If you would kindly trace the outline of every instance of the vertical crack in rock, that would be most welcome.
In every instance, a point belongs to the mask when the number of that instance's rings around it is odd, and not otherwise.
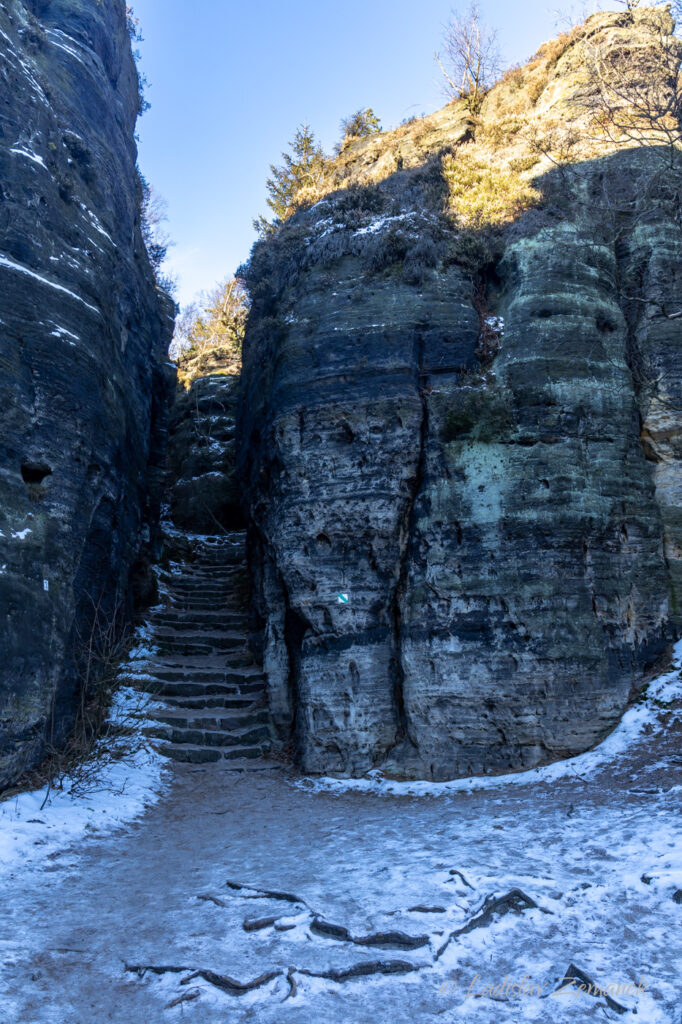
[[[662,558],[669,580],[669,607],[666,611],[678,628],[682,623],[678,600],[682,590],[682,529],[679,522],[676,480],[682,467],[682,433],[679,426],[679,415],[682,408],[682,375],[679,368],[678,347],[679,334],[669,316],[669,303],[679,301],[675,289],[682,246],[679,237],[673,238],[666,222],[665,202],[662,198],[649,212],[646,224],[640,223],[641,213],[635,200],[631,203],[613,247],[616,276],[617,300],[624,320],[626,335],[625,359],[631,378],[638,420],[635,428],[656,497],[657,511],[660,517],[662,542]],[[650,173],[646,159],[641,165],[633,163],[633,171],[640,175]],[[624,524],[623,533],[626,546],[629,540]]]
[[[338,190],[292,216],[277,233],[256,245],[248,271],[254,301],[245,338],[241,460],[250,515],[264,521],[293,602],[316,627],[303,643],[298,698],[304,769],[361,774],[379,764],[436,779],[530,768],[589,749],[618,724],[631,689],[670,647],[669,605],[682,627],[674,596],[682,591],[682,519],[680,515],[682,372],[678,353],[682,240],[678,220],[649,187],[655,153],[620,149],[586,155],[564,167],[531,164],[510,186],[533,184],[530,206],[489,230],[466,226],[479,144],[498,168],[529,159],[516,137],[499,146],[491,141],[501,118],[515,111],[522,94],[501,83],[480,110],[482,142],[468,141],[456,174],[435,155],[467,138],[469,120],[454,104],[395,137],[391,132],[348,148],[339,170]],[[287,631],[279,584],[270,580],[263,605],[269,659],[284,711],[289,667],[285,639],[295,655],[298,636],[290,615]],[[526,95],[542,136],[559,109],[574,108],[577,132],[583,136],[582,85],[571,62],[564,62],[547,106]],[[612,14],[592,27],[618,38],[626,31]],[[648,16],[636,20],[633,37],[643,44],[655,28]],[[655,387],[636,388],[640,358]],[[347,578],[340,556],[348,549],[358,555]],[[281,459],[281,473],[270,475],[273,447]],[[443,198],[459,220],[443,222]]]
[[[406,741],[416,752],[418,745],[410,732],[409,719],[405,705],[404,692],[405,672],[403,662],[402,639],[402,605],[406,595],[408,575],[413,555],[413,527],[416,515],[416,507],[425,477],[426,455],[429,422],[427,397],[425,393],[424,354],[424,336],[419,332],[415,342],[415,385],[421,401],[421,416],[419,424],[419,449],[410,496],[406,503],[400,526],[399,550],[400,556],[396,584],[392,601],[394,641],[393,669],[394,675],[394,695],[397,724],[396,740],[385,756]]]
[[[299,675],[303,640],[307,632],[311,630],[311,624],[296,610],[292,608],[284,580],[280,578],[285,601],[284,630],[285,641],[288,658],[288,692],[291,711],[290,739],[294,746],[295,753],[298,753],[300,740],[299,731]]]

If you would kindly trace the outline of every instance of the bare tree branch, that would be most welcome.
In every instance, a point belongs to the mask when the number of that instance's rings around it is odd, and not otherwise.
[[[443,43],[443,55],[434,55],[446,80],[446,93],[452,98],[466,99],[472,113],[477,113],[485,93],[502,71],[502,61],[497,39],[497,33],[481,20],[477,0],[473,1],[466,12],[453,12],[445,31]]]

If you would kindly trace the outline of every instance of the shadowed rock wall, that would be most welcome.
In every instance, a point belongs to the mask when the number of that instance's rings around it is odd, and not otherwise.
[[[168,488],[169,515],[175,526],[190,532],[213,534],[244,527],[238,483],[235,477],[235,424],[240,366],[240,357],[231,349],[218,347],[203,353],[182,356],[178,364],[178,385],[171,418],[168,451],[168,467],[170,484]]]
[[[140,233],[134,128],[139,105],[138,84],[122,0],[97,3],[80,0],[12,0],[0,9],[0,544],[0,788],[40,758],[45,738],[58,745],[71,725],[80,690],[79,660],[88,642],[95,607],[104,623],[128,612],[130,574],[140,546],[143,515],[153,521],[160,480],[163,406],[167,389],[166,350],[172,328],[172,306],[157,292]]]
[[[404,148],[393,173],[366,180],[367,155],[378,141],[357,144],[359,174],[256,247],[249,270],[253,306],[245,346],[239,460],[251,522],[251,541],[273,714],[283,737],[293,735],[305,770],[359,773],[375,766],[434,779],[530,767],[584,750],[605,737],[679,628],[680,544],[680,320],[668,315],[681,307],[679,200],[638,206],[659,169],[656,153],[628,150],[537,173],[534,207],[493,232],[461,232],[444,213],[443,123],[453,151],[470,144],[472,127],[447,110],[433,117],[434,155],[415,150],[398,132],[386,139],[385,153]],[[564,87],[554,61],[546,88],[555,99]],[[563,63],[566,77],[581,63],[569,52]],[[609,30],[620,32],[622,21],[610,14]]]

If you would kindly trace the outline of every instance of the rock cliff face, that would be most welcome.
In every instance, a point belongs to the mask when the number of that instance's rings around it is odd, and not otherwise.
[[[240,500],[238,483],[235,476],[235,427],[240,361],[233,351],[217,347],[201,354],[183,357],[178,364],[179,383],[171,417],[168,456],[170,517],[176,526],[193,533],[217,534],[224,530],[243,529],[245,525]]]
[[[159,476],[166,355],[172,310],[156,289],[140,233],[134,128],[139,104],[137,75],[132,57],[123,0],[98,3],[79,0],[13,0],[0,6],[0,483],[0,788],[39,760],[46,740],[58,745],[72,724],[83,681],[83,653],[92,635],[94,617],[103,625],[129,612],[131,571],[140,547],[144,515],[153,520],[154,482]]]
[[[282,737],[294,736],[304,770],[360,773],[372,767],[435,779],[527,768],[584,750],[604,738],[679,629],[682,542],[680,332],[682,239],[678,190],[651,189],[662,173],[657,148],[594,142],[594,100],[583,74],[591,45],[616,56],[650,44],[668,15],[659,11],[639,13],[635,24],[618,15],[596,15],[583,30],[545,47],[528,67],[511,73],[488,97],[475,120],[458,104],[389,134],[357,142],[343,151],[328,180],[328,194],[256,248],[249,270],[253,308],[245,344],[239,463],[251,525],[251,555],[264,631],[271,708]]]

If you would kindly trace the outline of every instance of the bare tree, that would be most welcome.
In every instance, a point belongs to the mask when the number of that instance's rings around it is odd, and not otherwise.
[[[250,305],[247,292],[240,277],[231,277],[202,295],[199,302],[193,302],[182,310],[176,321],[175,332],[170,351],[175,358],[183,352],[192,350],[199,354],[218,347],[226,347],[236,352],[240,352]]]
[[[592,116],[598,137],[620,147],[646,147],[663,159],[666,169],[679,171],[682,154],[682,43],[672,32],[672,22],[666,10],[651,11],[651,16],[657,19],[643,42],[627,40],[599,41],[586,47],[588,78],[592,89],[584,104]]]
[[[682,0],[673,0],[670,4],[671,14],[676,23],[675,31],[678,35],[682,30]]]
[[[442,54],[436,53],[436,59],[446,80],[446,91],[451,97],[466,99],[471,111],[475,113],[479,110],[484,94],[501,72],[502,61],[497,39],[497,33],[483,22],[480,15],[477,0],[472,0],[470,7],[464,12],[453,12],[445,29]]]
[[[620,5],[626,7],[628,12],[632,12],[638,8],[641,4],[641,0],[614,0]]]
[[[164,226],[168,218],[168,203],[155,189],[140,172],[138,167],[139,190],[140,227],[145,248],[158,287],[169,295],[174,296],[177,285],[177,278],[163,269],[167,256],[168,250],[173,244]]]

